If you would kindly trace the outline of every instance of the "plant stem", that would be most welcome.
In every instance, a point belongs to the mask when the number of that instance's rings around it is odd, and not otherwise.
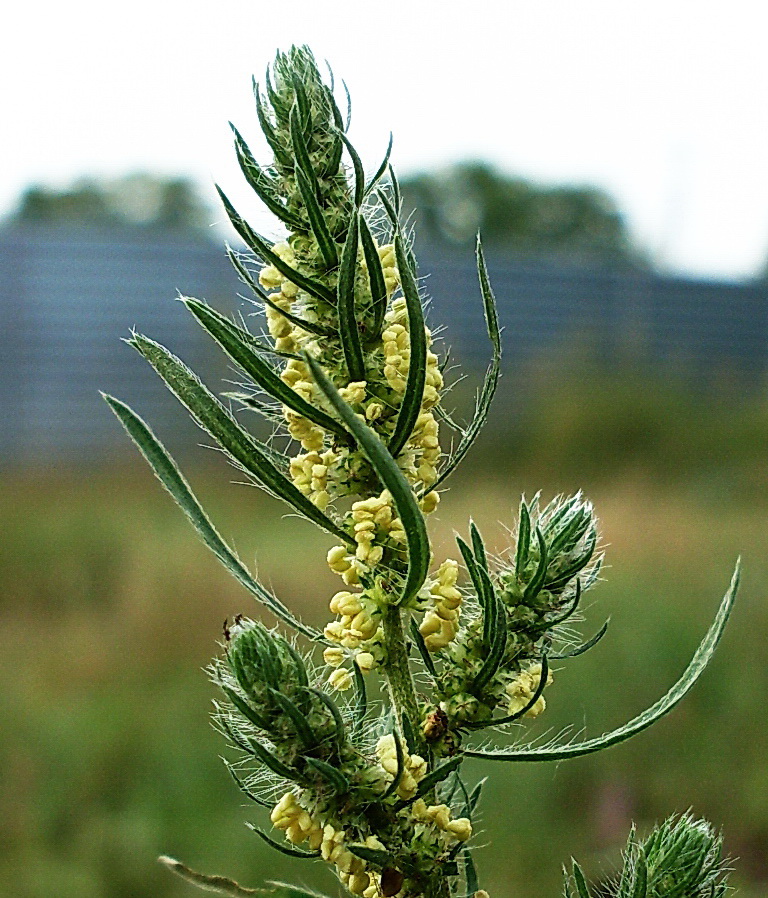
[[[408,659],[405,636],[400,609],[389,604],[384,610],[382,617],[386,658],[384,669],[388,684],[392,703],[397,717],[398,725],[402,726],[403,715],[407,718],[415,737],[420,744],[423,740],[419,716],[418,704]]]

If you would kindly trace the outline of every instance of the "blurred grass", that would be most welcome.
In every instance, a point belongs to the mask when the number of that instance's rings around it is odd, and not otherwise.
[[[611,615],[609,634],[592,653],[561,665],[537,732],[570,724],[594,734],[620,723],[659,697],[680,673],[712,617],[738,553],[744,556],[745,577],[736,613],[711,668],[684,703],[654,729],[607,753],[553,766],[475,766],[472,775],[489,775],[478,858],[482,884],[495,896],[559,894],[560,865],[575,854],[596,878],[609,875],[633,818],[640,827],[687,807],[723,826],[743,895],[762,894],[768,881],[768,727],[765,714],[768,563],[766,549],[768,415],[764,401],[697,396],[676,386],[626,378],[620,383],[580,379],[539,383],[538,396],[514,425],[488,436],[443,501],[434,525],[438,557],[453,553],[453,531],[464,530],[471,514],[497,551],[504,551],[520,493],[586,490],[602,519],[609,567],[586,613],[585,636]],[[87,476],[77,471],[21,471],[4,476],[0,498],[2,593],[0,597],[0,843],[0,893],[19,898],[174,898],[195,893],[156,865],[155,855],[168,852],[205,871],[226,873],[254,885],[267,878],[286,878],[334,889],[325,870],[269,852],[242,826],[261,812],[244,806],[218,757],[225,747],[207,720],[214,691],[204,672],[227,615],[254,612],[250,600],[218,566],[147,471],[137,463]],[[307,619],[320,624],[337,582],[323,566],[328,540],[252,488],[228,485],[227,473],[200,468],[191,479],[222,529],[249,563],[257,551],[260,575]]]

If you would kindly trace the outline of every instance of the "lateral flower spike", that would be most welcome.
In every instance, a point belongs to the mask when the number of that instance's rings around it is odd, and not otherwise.
[[[237,390],[218,394],[169,349],[136,332],[128,340],[238,472],[327,537],[326,564],[341,580],[338,591],[324,593],[320,581],[305,603],[308,619],[327,613],[320,630],[300,619],[249,571],[215,526],[172,457],[142,418],[118,398],[104,399],[199,536],[239,584],[301,642],[243,613],[224,623],[222,650],[209,671],[221,694],[214,720],[234,756],[224,763],[259,819],[246,823],[256,838],[293,859],[327,863],[347,892],[366,898],[487,898],[473,856],[477,808],[483,783],[465,783],[464,760],[558,761],[613,746],[643,730],[676,706],[703,673],[722,635],[738,586],[738,568],[714,622],[683,675],[661,700],[617,730],[581,742],[491,749],[483,732],[544,715],[553,687],[553,662],[570,660],[595,647],[607,629],[577,634],[583,596],[597,584],[603,556],[594,507],[580,492],[543,503],[538,495],[520,502],[516,533],[507,549],[491,551],[474,521],[462,528],[451,558],[434,551],[428,526],[448,477],[466,457],[487,419],[501,373],[501,327],[482,244],[477,243],[478,300],[486,320],[490,360],[469,424],[461,427],[445,404],[445,358],[425,316],[426,299],[410,231],[401,220],[403,198],[391,163],[392,139],[381,161],[369,170],[352,143],[349,111],[339,109],[332,76],[325,79],[308,47],[294,47],[278,54],[255,92],[257,122],[272,158],[257,159],[242,132],[232,125],[236,157],[245,182],[288,234],[276,243],[254,230],[219,187],[220,201],[242,245],[227,253],[248,293],[249,315],[233,317],[198,299],[182,297],[183,306],[236,370]],[[720,838],[707,824],[686,816],[668,820],[642,841],[631,835],[615,898],[721,898],[725,887]],[[193,885],[221,895],[326,898],[317,892],[279,882],[249,889],[225,877],[202,874],[165,856],[160,862]],[[589,898],[594,893],[576,861],[566,874],[565,898]],[[256,413],[273,431],[270,439],[249,426]],[[293,564],[310,564],[299,545],[286,554]],[[367,687],[380,676],[384,689]]]

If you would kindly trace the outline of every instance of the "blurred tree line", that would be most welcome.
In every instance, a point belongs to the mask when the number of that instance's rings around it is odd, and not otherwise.
[[[518,258],[555,257],[596,264],[646,266],[649,262],[634,242],[615,202],[606,192],[591,186],[541,185],[504,173],[483,161],[455,163],[440,171],[418,173],[404,178],[401,184],[406,211],[412,214],[420,240],[443,246],[472,245],[479,230],[486,247],[501,250]]]
[[[93,226],[106,228],[121,227],[137,227],[175,231],[199,231],[209,226],[212,216],[209,206],[201,196],[196,185],[190,179],[179,177],[166,177],[149,173],[139,172],[108,181],[88,177],[77,180],[69,187],[58,189],[37,185],[30,186],[23,192],[15,209],[8,218],[11,225],[40,224]]]
[[[542,186],[502,172],[484,162],[459,162],[443,170],[411,174],[403,178],[401,184],[406,211],[412,213],[420,243],[446,248],[473,244],[478,231],[482,232],[485,245],[517,257],[558,257],[580,262],[620,265],[643,265],[647,262],[633,242],[615,201],[603,191],[589,186]],[[10,224],[71,224],[103,227],[128,226],[180,231],[199,231],[208,226],[215,216],[193,181],[183,178],[170,178],[147,173],[137,173],[113,180],[82,179],[61,190],[35,185],[27,188],[10,218]]]

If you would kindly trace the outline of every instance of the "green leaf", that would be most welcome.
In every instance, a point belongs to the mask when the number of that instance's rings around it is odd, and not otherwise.
[[[316,195],[315,189],[301,169],[297,169],[295,174],[310,224],[311,229],[319,248],[327,269],[334,269],[338,263],[338,248],[331,234]]]
[[[356,313],[355,292],[356,280],[359,220],[357,215],[352,215],[347,236],[342,252],[337,293],[337,304],[339,320],[339,334],[350,381],[362,381],[366,379],[365,365]]]
[[[580,898],[591,898],[590,894],[583,872],[577,862],[574,859],[573,863],[573,875]]]
[[[384,175],[388,168],[393,144],[393,134],[390,133],[388,144],[383,161],[376,172],[365,187],[364,196],[368,196]]]
[[[278,706],[284,715],[289,719],[295,730],[298,737],[306,749],[312,749],[318,744],[318,740],[307,720],[298,707],[286,696],[278,690],[270,688],[268,693],[272,699]]]
[[[481,569],[468,545],[457,535],[456,540],[477,596],[483,616],[483,641],[486,647],[490,647],[492,639],[491,632],[496,611],[492,588],[488,590],[489,579],[482,576]]]
[[[396,234],[395,239],[395,253],[408,315],[408,327],[410,350],[408,373],[404,392],[394,430],[388,444],[391,455],[396,458],[405,446],[412,433],[420,413],[425,389],[427,359],[427,347],[422,305],[417,286],[405,258],[401,234]]]
[[[584,653],[596,645],[602,638],[605,634],[609,625],[609,621],[606,621],[594,636],[574,649],[564,653],[552,654],[549,657],[553,660],[560,660],[575,657]]]
[[[191,869],[179,861],[167,856],[161,856],[157,859],[161,864],[184,880],[193,884],[204,890],[214,892],[234,898],[247,898],[255,895],[264,896],[269,895],[274,897],[274,890],[260,888],[252,889],[241,886],[235,881],[222,876],[209,875],[200,873]]]
[[[189,411],[201,428],[211,435],[222,448],[271,493],[284,501],[309,520],[351,546],[355,545],[354,539],[316,507],[288,478],[277,469],[257,440],[241,427],[231,414],[184,363],[159,344],[140,334],[135,334],[129,342],[147,359],[172,392]]]
[[[354,732],[356,733],[361,730],[367,711],[367,694],[364,675],[357,664],[352,664],[353,668],[357,700],[354,711]]]
[[[485,547],[479,531],[474,522],[471,519],[469,526],[473,552],[479,566],[488,572],[489,569]]]
[[[228,257],[243,281],[259,298],[264,303],[284,317],[293,324],[308,332],[323,336],[335,336],[335,331],[330,328],[308,321],[285,310],[275,303],[252,276],[239,259],[233,250],[228,249]]]
[[[336,768],[326,762],[316,758],[306,757],[306,764],[314,770],[332,786],[334,790],[340,794],[346,794],[350,788],[349,780]]]
[[[281,200],[275,183],[263,170],[256,160],[242,136],[235,126],[230,122],[230,127],[234,133],[236,154],[242,172],[248,183],[268,209],[291,229],[304,229],[303,223],[287,209]]]
[[[634,875],[635,876],[631,898],[646,898],[647,894],[648,878],[648,870],[644,851],[641,849],[636,853]]]
[[[419,746],[411,721],[407,713],[403,710],[401,717],[401,730],[406,743],[409,753],[417,753]]]
[[[361,207],[365,194],[365,187],[364,172],[362,162],[357,152],[347,137],[343,132],[339,131],[339,135],[345,146],[350,156],[353,165],[354,175],[354,203],[357,210]]]
[[[256,834],[271,847],[288,856],[296,858],[309,859],[315,859],[320,857],[320,851],[307,851],[294,847],[288,843],[283,842],[279,842],[255,825],[250,823],[246,822],[246,826]],[[270,893],[274,895],[274,891],[270,890]]]
[[[295,770],[285,764],[279,759],[265,746],[255,738],[248,738],[247,742],[254,757],[256,758],[278,776],[284,779],[305,784],[305,778]]]
[[[475,865],[469,849],[463,848],[461,856],[463,862],[464,874],[466,888],[467,898],[472,898],[479,888],[478,878]]]
[[[536,571],[524,590],[523,601],[527,602],[534,598],[538,593],[543,585],[546,576],[548,563],[548,554],[546,541],[540,528],[536,526],[536,533],[539,550],[539,559]]]
[[[299,108],[299,97],[297,92],[296,101],[291,109],[289,119],[289,126],[292,145],[296,163],[296,170],[302,171],[310,182],[316,178],[305,139],[301,118],[306,119]],[[306,95],[304,99],[306,104]]]
[[[381,335],[387,304],[387,293],[382,264],[372,234],[362,213],[359,218],[360,236],[367,268],[372,300],[372,321],[371,330],[368,336],[369,342],[378,339]]]
[[[419,781],[417,790],[414,796],[403,803],[403,806],[410,804],[427,794],[437,785],[445,779],[453,772],[458,769],[464,759],[463,754],[458,754],[440,764],[429,772]]]
[[[345,725],[341,713],[333,700],[326,693],[319,689],[312,687],[304,687],[310,693],[316,697],[330,712],[333,720],[336,732],[335,737],[338,745],[342,745],[345,740]]]
[[[680,702],[700,676],[709,662],[719,642],[730,614],[737,593],[740,577],[740,562],[737,562],[730,586],[723,599],[713,623],[683,674],[670,690],[656,703],[621,727],[595,738],[575,743],[538,748],[524,746],[493,751],[471,750],[464,751],[465,756],[496,760],[537,762],[564,760],[602,750],[626,740],[652,725]]]
[[[527,563],[530,546],[531,524],[530,515],[527,504],[523,498],[520,506],[518,530],[515,564],[515,572],[518,582],[520,582],[522,573]]]
[[[489,281],[481,244],[478,238],[477,249],[477,266],[483,300],[487,330],[492,346],[492,359],[477,401],[473,418],[463,435],[458,446],[432,488],[436,488],[449,477],[466,455],[485,424],[498,384],[501,368],[502,347],[495,298]]]
[[[221,688],[231,702],[240,713],[244,717],[255,726],[262,730],[269,731],[269,721],[261,715],[233,690],[222,683]]]
[[[216,189],[225,208],[227,214],[233,226],[239,235],[252,251],[267,263],[272,265],[285,277],[302,290],[326,302],[330,305],[334,305],[334,296],[327,286],[316,280],[303,275],[287,263],[275,253],[269,243],[252,229],[239,214],[221,189],[217,184]]]
[[[396,867],[396,860],[392,853],[379,849],[370,848],[364,845],[349,843],[345,847],[356,856],[382,869]]]
[[[419,592],[428,575],[430,559],[430,546],[423,515],[412,490],[394,459],[375,432],[368,427],[342,398],[317,361],[309,355],[304,356],[316,382],[362,449],[385,488],[391,493],[398,515],[401,519],[406,536],[408,552],[408,569],[399,604],[407,603]]]
[[[497,673],[502,662],[503,662],[507,644],[507,624],[506,611],[500,597],[494,590],[486,569],[481,567],[480,572],[481,578],[486,581],[485,589],[491,596],[491,607],[489,611],[493,616],[493,623],[490,630],[490,647],[482,666],[472,683],[472,691],[476,694],[480,694]]]
[[[499,718],[491,718],[466,724],[469,729],[481,729],[490,726],[501,726],[515,721],[525,716],[528,711],[534,706],[542,694],[547,684],[549,669],[548,659],[545,654],[540,662],[542,667],[539,682],[535,691],[525,706],[515,713]]]
[[[315,407],[292,389],[283,381],[275,369],[253,349],[251,335],[211,307],[201,301],[190,298],[181,298],[184,304],[207,332],[211,335],[233,361],[266,392],[279,402],[321,427],[335,434],[343,440],[348,440],[348,435],[342,424],[320,409]]]
[[[294,165],[290,155],[282,144],[264,106],[258,85],[254,79],[252,83],[258,121],[263,134],[268,144],[274,155],[276,162],[282,167],[291,169]]]
[[[277,617],[312,639],[327,642],[321,633],[297,619],[290,610],[255,579],[217,531],[173,460],[145,422],[126,405],[113,397],[103,394],[105,399],[160,481],[181,509],[203,541],[225,567],[251,594]]]
[[[411,636],[422,660],[429,673],[433,678],[437,678],[437,672],[434,661],[428,649],[415,619],[411,618],[410,623],[410,628]]]

